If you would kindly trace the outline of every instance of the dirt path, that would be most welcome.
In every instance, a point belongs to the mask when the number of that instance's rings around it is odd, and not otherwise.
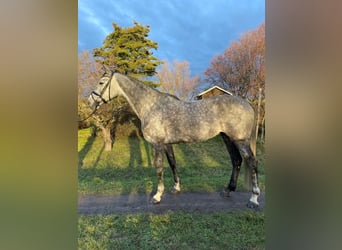
[[[168,193],[164,194],[161,203],[157,205],[154,205],[150,203],[152,196],[147,194],[145,195],[141,194],[113,196],[107,195],[80,195],[78,199],[78,210],[79,214],[106,214],[115,213],[120,214],[146,212],[157,213],[162,213],[168,211],[177,211],[198,212],[203,213],[221,211],[248,210],[246,205],[251,193],[249,192],[236,192],[232,193],[231,197],[223,198],[219,192],[207,193],[202,192],[192,193],[187,192],[175,195]],[[257,210],[263,210],[265,206],[265,195],[263,192],[259,199],[260,206]]]

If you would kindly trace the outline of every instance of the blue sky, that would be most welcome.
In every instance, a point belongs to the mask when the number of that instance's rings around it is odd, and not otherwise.
[[[150,26],[149,38],[158,43],[158,50],[153,52],[159,59],[171,62],[176,60],[189,62],[192,75],[201,75],[209,67],[210,61],[215,55],[220,54],[229,46],[231,42],[238,39],[240,35],[249,30],[257,28],[265,19],[265,1],[255,0],[214,0],[208,1],[198,0],[83,0],[78,0],[78,51],[89,50],[102,46],[103,41],[107,35],[113,31],[112,24],[114,22],[123,27],[133,26],[134,20],[141,24]]]

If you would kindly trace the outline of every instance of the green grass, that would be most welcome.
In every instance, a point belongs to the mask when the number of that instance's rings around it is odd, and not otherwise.
[[[168,212],[160,215],[146,214],[122,215],[109,215],[79,216],[79,231],[78,245],[79,249],[184,249],[201,249],[205,250],[214,249],[265,249],[265,237],[264,233],[265,227],[264,214],[259,212],[251,212],[217,213],[205,214],[178,212]]]
[[[90,129],[80,130],[78,135],[79,165],[78,188],[80,193],[85,194],[96,194],[94,193],[110,194],[150,193],[156,189],[157,181],[156,173],[154,168],[151,147],[144,139],[137,135],[137,131],[133,131],[129,137],[119,137],[115,139],[114,145],[112,151],[108,152],[104,151],[103,140],[101,137],[90,137]],[[229,156],[220,135],[205,142],[193,144],[184,144],[174,145],[174,149],[181,182],[182,191],[204,191],[209,192],[221,190],[227,186],[231,172],[231,165]],[[264,150],[263,145],[259,145],[257,155],[259,163],[259,183],[262,190],[265,190],[264,157]],[[173,180],[171,171],[165,159],[164,162],[164,179],[166,190],[170,190],[173,184]],[[243,183],[243,167],[238,182],[238,190],[244,190]]]
[[[79,216],[78,233],[78,249],[227,249],[265,249],[265,219],[264,212],[251,212],[219,212],[202,214],[198,213],[176,212],[168,212],[161,214],[154,214],[146,213],[122,215],[113,214],[107,215]],[[85,194],[115,194],[148,193],[155,191],[157,182],[150,145],[146,142],[133,131],[129,137],[120,137],[116,138],[112,152],[104,152],[102,137],[90,138],[90,130],[80,130],[78,135],[79,167],[79,192]],[[182,185],[182,191],[213,191],[222,190],[228,183],[231,171],[230,159],[221,138],[217,137],[206,142],[194,144],[182,144],[174,146],[175,154]],[[263,145],[259,145],[257,155],[259,163],[259,178],[261,190],[265,189],[265,176],[264,169],[265,155]],[[165,160],[164,182],[168,191],[172,186],[172,175]],[[243,191],[243,168],[238,183],[238,189]]]

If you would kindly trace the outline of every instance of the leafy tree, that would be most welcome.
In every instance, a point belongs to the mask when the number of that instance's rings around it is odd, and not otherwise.
[[[174,61],[172,65],[166,60],[163,63],[161,67],[158,71],[158,77],[161,85],[160,88],[161,91],[174,95],[183,100],[189,99],[189,95],[200,82],[198,76],[192,77],[189,66],[189,62],[185,61],[182,62],[178,61]]]
[[[95,135],[98,128],[101,132],[104,139],[104,150],[108,151],[112,149],[113,139],[113,129],[117,124],[117,120],[113,120],[113,110],[115,109],[116,112],[121,113],[123,109],[126,109],[126,103],[121,99],[109,103],[105,105],[101,105],[94,115],[85,120],[83,119],[87,118],[92,111],[88,105],[87,100],[91,91],[96,87],[98,81],[103,73],[103,66],[94,60],[93,56],[87,50],[80,53],[78,57],[78,114],[79,120],[84,120],[84,121],[79,122],[79,128],[82,128],[91,126],[93,128],[93,132]],[[125,110],[126,113],[130,114],[130,110]]]
[[[113,27],[114,31],[107,36],[104,41],[102,47],[93,49],[93,57],[86,53],[79,55],[79,84],[80,86],[79,91],[86,93],[86,96],[89,96],[89,86],[93,89],[103,72],[102,65],[106,65],[117,72],[137,78],[145,83],[155,87],[157,84],[147,79],[156,74],[156,68],[161,63],[153,54],[152,49],[158,49],[157,43],[148,39],[148,34],[150,30],[149,26],[144,26],[134,22],[134,27],[123,28],[113,22]],[[97,127],[101,130],[104,140],[104,150],[108,151],[112,149],[115,128],[118,123],[122,123],[130,119],[135,118],[127,102],[122,98],[118,98],[106,104],[103,104],[89,120]],[[85,113],[89,114],[85,107],[84,100],[79,102],[79,110],[86,110],[85,112],[78,112],[83,118]]]
[[[102,47],[93,50],[93,54],[97,61],[113,68],[117,72],[137,78],[152,86],[157,86],[154,82],[142,78],[144,78],[155,75],[157,66],[162,63],[159,59],[154,56],[151,50],[158,48],[158,44],[147,37],[150,31],[150,26],[144,26],[134,21],[134,26],[132,27],[123,28],[113,22],[113,27],[114,31],[105,38]]]

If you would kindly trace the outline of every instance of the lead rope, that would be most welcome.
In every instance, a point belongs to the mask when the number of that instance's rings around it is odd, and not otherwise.
[[[95,113],[99,107],[99,105],[97,105],[93,111],[92,111],[90,115],[85,118],[81,120],[78,120],[78,122],[82,122],[86,120],[92,116],[94,113],[95,115]]]

